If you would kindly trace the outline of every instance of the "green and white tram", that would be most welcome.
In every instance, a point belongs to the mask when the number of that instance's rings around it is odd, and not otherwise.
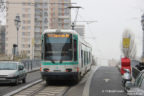
[[[42,52],[41,65],[41,69],[40,67],[42,78],[47,81],[52,80],[74,80],[78,82],[85,73],[90,69],[92,61],[92,49],[90,45],[82,39],[80,35],[76,32],[73,30],[65,30],[47,29],[49,30],[45,30],[42,34],[42,49],[41,54]]]

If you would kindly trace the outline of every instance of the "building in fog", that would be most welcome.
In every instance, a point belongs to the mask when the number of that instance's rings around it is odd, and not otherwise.
[[[41,56],[41,35],[44,30],[49,28],[50,29],[54,29],[59,28],[63,29],[68,29],[70,28],[71,18],[70,14],[71,14],[70,10],[67,8],[70,4],[70,1],[72,0],[7,0],[7,2],[10,2],[7,5],[6,29],[6,49],[5,51],[7,55],[12,56],[12,54],[13,44],[17,44],[17,32],[14,20],[15,20],[16,16],[20,16],[21,24],[18,34],[18,48],[19,54],[26,54],[27,56],[28,57],[32,59],[39,59]]]
[[[118,62],[114,59],[110,59],[112,60],[108,60],[108,65],[110,66],[114,66],[118,65]]]
[[[5,54],[5,26],[3,24],[2,26],[0,22],[0,54]]]
[[[76,25],[74,28],[80,35],[81,36],[84,38],[85,30],[85,26],[83,25]]]

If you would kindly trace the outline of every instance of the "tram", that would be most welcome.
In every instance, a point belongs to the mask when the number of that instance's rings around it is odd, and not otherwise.
[[[76,31],[72,30],[68,30],[62,29],[63,30],[55,29],[47,29],[49,30],[45,30],[42,34],[41,41],[42,39],[41,46],[42,50],[41,51],[41,65],[40,69],[42,78],[47,82],[51,80],[73,80],[77,82],[81,79],[88,70],[90,70],[92,62],[92,48]]]

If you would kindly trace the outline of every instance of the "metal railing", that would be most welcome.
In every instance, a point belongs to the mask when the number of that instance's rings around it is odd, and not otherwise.
[[[40,61],[42,60],[21,60],[21,61],[24,65],[28,72],[29,71],[35,70],[40,68],[40,63],[41,65]]]
[[[132,75],[135,80],[141,71],[136,68],[137,67],[132,67]]]

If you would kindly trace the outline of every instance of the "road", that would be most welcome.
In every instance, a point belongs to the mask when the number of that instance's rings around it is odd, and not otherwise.
[[[71,87],[69,90],[64,96],[84,96],[82,95],[87,96],[126,96],[126,95],[123,90],[123,88],[121,84],[121,76],[117,68],[115,67],[101,67],[99,68],[97,69],[99,70],[94,71],[92,78],[91,77],[92,72],[90,72],[84,77],[80,83],[76,85]],[[90,80],[90,82],[89,86],[86,86],[86,84],[88,81],[89,78]],[[90,92],[89,93],[88,95],[83,94],[84,91]],[[85,89],[87,89],[88,90],[84,90],[85,86],[86,87],[90,87]]]
[[[71,87],[68,91],[64,96],[82,96],[85,85],[87,81],[90,76],[91,72],[88,72],[77,85],[71,86]]]
[[[121,77],[120,73],[116,67],[100,67],[95,71],[93,71],[88,72],[84,77],[78,84],[70,86],[68,84],[72,82],[66,82],[63,83],[61,82],[57,84],[56,82],[51,84],[52,85],[45,86],[48,87],[58,86],[60,87],[66,85],[64,86],[69,86],[68,90],[65,92],[64,96],[83,96],[84,89],[87,87],[89,93],[85,96],[126,96],[126,95],[123,90],[123,88],[121,84]],[[1,85],[0,86],[0,96],[1,96],[11,91],[13,91],[25,85],[37,80],[41,78],[39,70],[35,72],[29,73],[27,77],[27,83],[25,84],[20,84],[17,86]],[[90,81],[89,86],[90,87],[86,86],[88,81]],[[93,76],[92,73],[93,72]],[[46,94],[45,96],[47,96]],[[92,77],[91,76],[92,74]]]
[[[40,79],[41,78],[40,71],[36,71],[34,72],[29,73],[28,72],[27,77],[26,81],[28,81],[24,84],[20,82],[20,84],[16,86],[13,86],[9,84],[1,84],[0,87],[0,96],[1,96],[12,91],[17,90],[17,89],[30,83]]]
[[[123,90],[123,88],[121,84],[121,77],[120,73],[116,67],[100,67],[94,74],[91,81],[90,86],[89,92],[89,96],[126,96],[126,95]]]

